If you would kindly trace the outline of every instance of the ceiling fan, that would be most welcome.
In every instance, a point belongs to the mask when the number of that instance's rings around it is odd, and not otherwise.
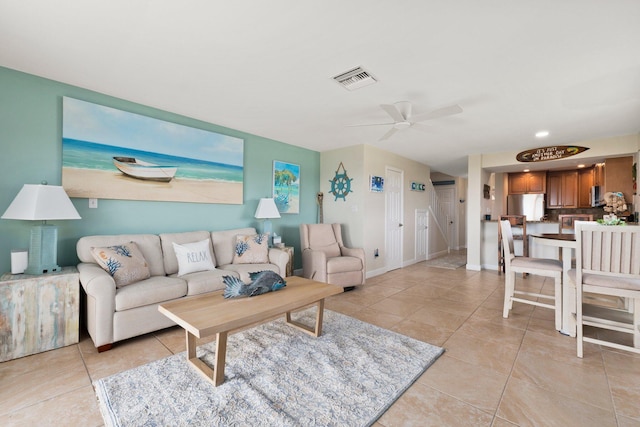
[[[398,131],[410,128],[420,129],[420,122],[453,115],[461,113],[464,110],[458,105],[453,105],[434,110],[430,112],[414,116],[412,114],[412,104],[407,101],[401,101],[393,104],[380,104],[381,108],[395,121],[386,123],[363,124],[349,125],[349,127],[370,126],[392,126],[379,140],[385,140]]]

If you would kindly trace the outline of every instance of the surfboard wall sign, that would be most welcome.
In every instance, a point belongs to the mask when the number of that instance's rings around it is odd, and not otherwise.
[[[563,145],[561,146],[551,146],[532,149],[521,152],[516,155],[516,160],[522,162],[534,162],[554,160],[570,157],[583,152],[589,149],[588,147],[572,146],[567,146]]]

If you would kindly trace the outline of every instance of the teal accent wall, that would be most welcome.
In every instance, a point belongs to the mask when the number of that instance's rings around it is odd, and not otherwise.
[[[238,205],[137,201],[99,199],[97,209],[88,209],[88,199],[75,198],[71,199],[83,219],[51,222],[59,226],[58,265],[75,265],[77,261],[75,245],[79,237],[97,234],[154,233],[200,230],[219,230],[251,226],[260,229],[260,223],[253,217],[259,198],[271,196],[273,160],[279,160],[297,164],[301,167],[300,214],[283,214],[281,219],[272,220],[274,232],[282,236],[287,246],[295,246],[295,268],[301,268],[299,224],[317,222],[316,194],[319,190],[320,153],[269,139],[137,104],[73,86],[0,67],[0,215],[4,212],[24,184],[37,184],[44,180],[53,185],[61,185],[62,143],[62,97],[66,96],[201,129],[213,131],[244,139],[244,204]],[[10,250],[28,248],[31,222],[0,219],[0,274],[10,271]]]

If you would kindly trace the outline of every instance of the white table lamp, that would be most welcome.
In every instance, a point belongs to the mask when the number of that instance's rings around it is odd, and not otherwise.
[[[77,219],[81,218],[62,186],[49,186],[44,182],[40,185],[25,184],[1,218],[5,219],[42,221],[42,225],[32,226],[28,256],[28,266],[24,273],[38,275],[50,272],[60,271],[61,268],[57,265],[57,226],[45,223],[49,220],[56,220]]]
[[[273,198],[261,198],[260,200],[254,216],[257,219],[264,219],[263,224],[263,228],[262,233],[268,233],[272,236],[272,225],[270,219],[275,218],[281,218],[280,214]]]

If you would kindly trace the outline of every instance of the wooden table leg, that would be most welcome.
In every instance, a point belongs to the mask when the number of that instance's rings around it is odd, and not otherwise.
[[[317,302],[317,310],[316,317],[315,328],[310,327],[292,319],[291,316],[291,312],[285,312],[286,323],[287,323],[315,337],[319,337],[322,333],[322,329],[324,306],[324,299],[322,299]]]
[[[194,368],[215,386],[221,385],[224,381],[224,373],[226,358],[226,349],[228,332],[223,332],[217,333],[216,338],[216,355],[213,369],[210,367],[197,357],[196,352],[196,343],[197,337],[186,330],[187,360]]]
[[[219,332],[216,336],[216,357],[214,369],[214,385],[217,386],[224,382],[224,372],[226,360],[227,332]]]

